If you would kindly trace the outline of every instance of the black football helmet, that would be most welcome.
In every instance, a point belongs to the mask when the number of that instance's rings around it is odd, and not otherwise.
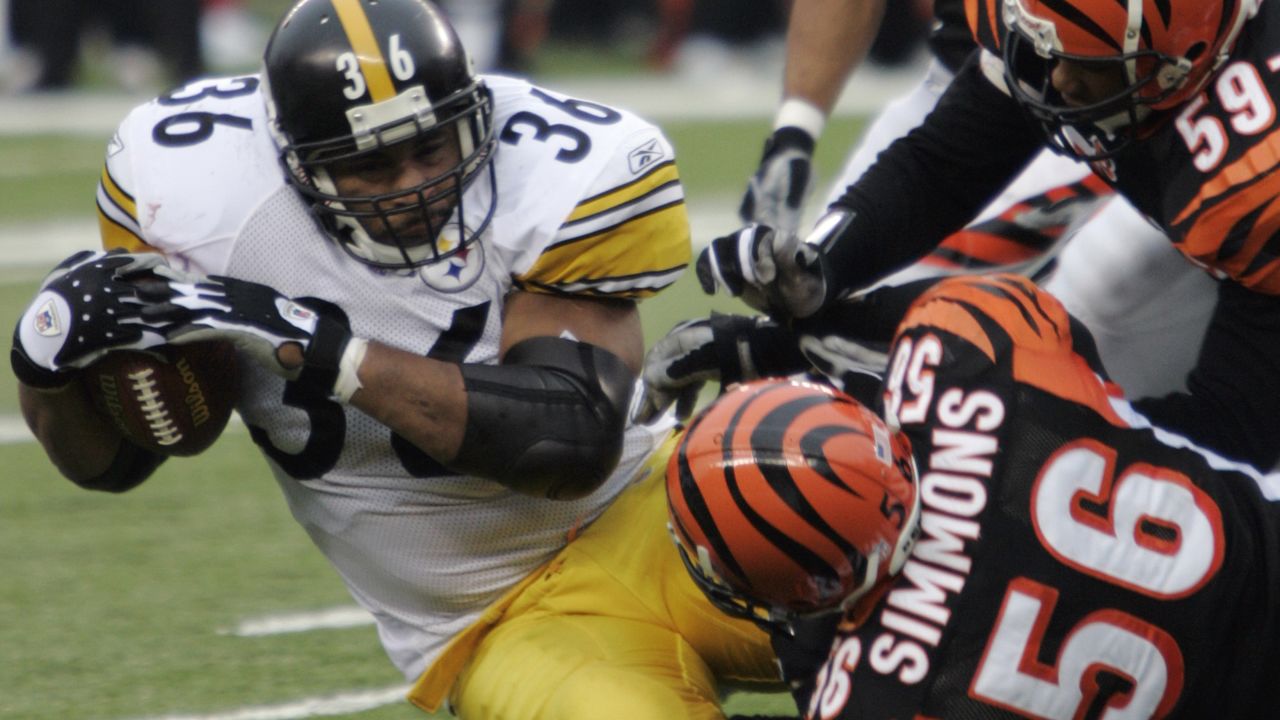
[[[303,194],[326,229],[352,257],[379,268],[411,268],[441,261],[475,242],[491,220],[496,202],[496,184],[492,163],[495,140],[492,124],[492,98],[442,11],[426,0],[299,0],[276,26],[265,51],[263,75],[269,122],[291,184]],[[359,168],[361,159],[407,143],[440,142],[457,142],[459,162],[449,170],[413,186],[373,195],[343,196],[333,180],[335,162]],[[489,187],[485,212],[468,228],[463,203],[464,191],[487,172]]]

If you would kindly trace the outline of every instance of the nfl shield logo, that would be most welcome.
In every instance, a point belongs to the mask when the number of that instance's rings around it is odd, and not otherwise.
[[[37,333],[43,336],[50,337],[60,335],[62,331],[58,317],[55,304],[53,299],[49,299],[38,309],[34,317],[34,323]]]

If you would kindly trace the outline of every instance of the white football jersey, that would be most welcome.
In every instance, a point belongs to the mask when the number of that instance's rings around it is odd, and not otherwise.
[[[450,362],[497,363],[504,299],[514,290],[622,298],[644,298],[673,282],[690,260],[689,229],[672,149],[658,129],[627,112],[576,100],[507,77],[485,76],[494,96],[496,211],[480,242],[447,261],[414,271],[378,271],[353,259],[325,234],[296,191],[288,185],[269,133],[256,75],[199,82],[134,109],[113,137],[97,195],[105,246],[164,252],[176,266],[207,274],[225,274],[270,285],[287,296],[316,298],[341,308],[356,335]],[[287,383],[246,360],[239,411],[266,457],[295,517],[342,576],[356,599],[375,616],[385,649],[409,679],[417,677],[453,636],[473,622],[488,605],[563,547],[569,532],[594,519],[637,474],[668,428],[628,426],[622,460],[610,480],[587,498],[566,502],[529,498],[488,480],[456,475],[367,415]],[[492,196],[483,176],[466,191],[467,224],[476,227]]]

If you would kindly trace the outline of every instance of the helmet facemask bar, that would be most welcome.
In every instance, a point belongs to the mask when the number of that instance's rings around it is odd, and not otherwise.
[[[803,618],[829,614],[838,610],[826,609],[808,613],[795,612],[769,603],[758,602],[732,589],[715,570],[706,547],[696,546],[696,559],[690,555],[691,550],[681,536],[681,532],[674,527],[673,522],[668,522],[668,530],[676,547],[678,554],[690,577],[714,606],[728,616],[751,621],[767,633],[781,632],[788,635],[793,634],[792,624]]]
[[[1140,48],[1143,25],[1143,0],[1129,0],[1126,26],[1121,47],[1112,55],[1080,54],[1067,51],[1054,23],[1030,13],[1020,0],[1005,0],[1003,17],[1006,30],[1002,43],[1005,83],[1014,98],[1042,127],[1052,147],[1062,154],[1085,160],[1100,160],[1114,156],[1139,137],[1142,123],[1149,117],[1153,106],[1158,106],[1184,87],[1194,58],[1174,57],[1156,50]],[[1123,81],[1113,94],[1084,105],[1068,104],[1052,82],[1053,71],[1062,62],[1112,73]]]
[[[396,118],[340,137],[312,143],[283,143],[282,157],[290,170],[291,183],[311,202],[313,210],[347,253],[363,263],[383,269],[407,269],[435,263],[459,253],[481,235],[493,217],[496,180],[491,160],[495,144],[491,123],[491,97],[481,83],[475,83],[432,107],[423,105],[422,88],[412,88],[391,101],[401,104]],[[332,168],[339,164],[410,143],[421,143],[435,133],[444,132],[457,147],[459,160],[453,167],[411,187],[363,196],[342,195],[335,185]],[[466,228],[465,192],[483,171],[488,171],[490,201],[481,221],[473,228]],[[377,118],[378,105],[352,109],[347,113],[355,127],[365,113]],[[410,237],[397,231],[396,220],[403,229],[406,218],[415,229]],[[447,214],[433,208],[448,207]]]
[[[1153,96],[1142,97],[1138,91],[1150,82],[1161,83],[1161,72],[1173,60],[1155,51],[1144,50],[1103,60],[1054,52],[1049,59],[1033,56],[1025,38],[1017,32],[1010,32],[1004,42],[1005,81],[1013,97],[1030,116],[1040,123],[1052,147],[1061,154],[1088,161],[1106,159],[1119,153],[1138,137],[1141,124],[1150,114],[1152,105],[1158,103],[1178,89],[1172,84]],[[1051,81],[1052,70],[1060,60],[1086,65],[1110,65],[1124,72],[1126,85],[1110,96],[1086,105],[1068,105]],[[1149,68],[1141,76],[1135,75],[1142,68]]]

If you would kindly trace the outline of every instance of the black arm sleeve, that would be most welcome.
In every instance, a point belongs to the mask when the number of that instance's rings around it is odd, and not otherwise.
[[[852,210],[855,216],[825,250],[828,276],[832,291],[864,287],[925,255],[950,234],[966,225],[1034,156],[1045,143],[1040,127],[1026,117],[1018,105],[984,76],[973,53],[923,124],[889,146],[871,167],[831,208]]]
[[[467,394],[467,422],[462,443],[450,468],[494,480],[516,491],[533,496],[567,500],[583,497],[598,488],[611,474],[621,456],[627,409],[636,377],[618,357],[593,345],[554,337],[537,337],[519,342],[508,350],[501,365],[462,364],[461,368]]]
[[[1202,344],[1196,365],[1187,378],[1188,392],[1136,400],[1133,404],[1156,425],[1172,430],[1227,457],[1249,463],[1264,471],[1275,469],[1280,458],[1280,328],[1280,298],[1262,294],[1229,281],[1219,283],[1218,303]]]

